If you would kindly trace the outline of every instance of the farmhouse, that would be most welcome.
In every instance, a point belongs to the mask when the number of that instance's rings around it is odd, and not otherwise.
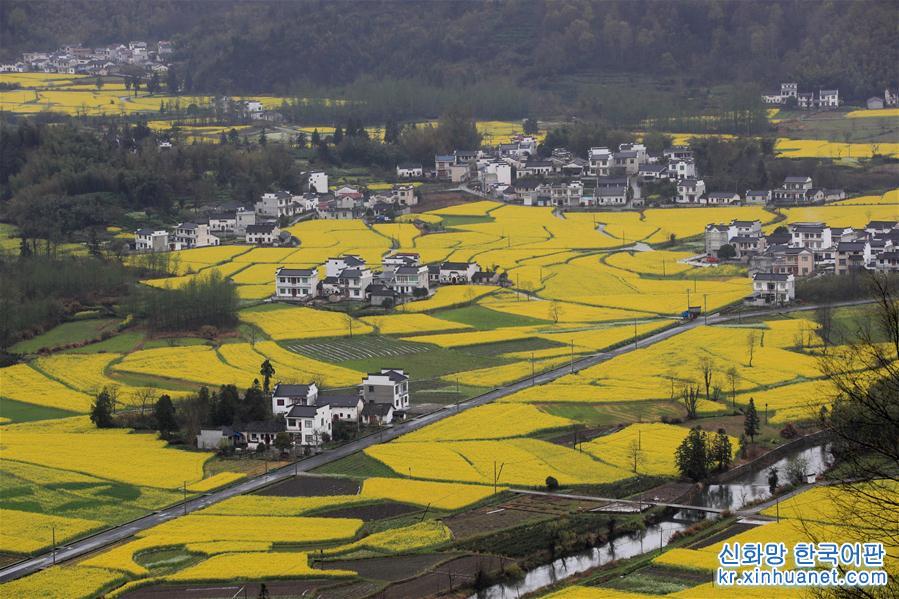
[[[687,178],[679,181],[677,185],[677,190],[676,203],[683,204],[696,204],[703,203],[703,197],[705,193],[705,182],[701,179]]]
[[[157,230],[145,228],[141,228],[136,231],[135,236],[135,249],[139,252],[162,252],[169,250],[169,235],[167,231],[163,230]]]
[[[316,405],[306,405],[296,404],[285,414],[286,431],[290,434],[295,445],[300,445],[308,447],[317,447],[330,440],[332,432],[332,418],[330,405],[326,404]]]
[[[286,414],[294,405],[315,405],[317,402],[319,391],[316,383],[304,384],[289,384],[277,383],[272,391],[272,413],[275,415]]]
[[[341,394],[331,393],[327,394],[323,393],[317,403],[330,405],[332,418],[339,421],[359,423],[364,405],[364,403],[361,396],[357,393],[345,393]]]
[[[746,303],[756,305],[782,305],[795,300],[795,280],[793,274],[786,274],[758,272],[753,277],[753,295],[746,299]]]
[[[423,175],[423,166],[419,163],[399,163],[396,168],[396,175],[400,178],[421,178]]]
[[[275,271],[276,299],[305,301],[317,297],[319,292],[319,283],[318,272],[316,268],[306,269],[296,269],[280,267]]]
[[[373,403],[390,405],[397,410],[403,410],[409,407],[409,378],[402,369],[383,368],[377,373],[370,373],[363,378],[361,386],[363,400],[366,404]]]
[[[471,281],[475,273],[479,271],[480,267],[477,263],[461,262],[443,262],[439,268],[439,282],[443,284],[463,284]]]
[[[279,241],[279,237],[281,232],[275,223],[266,223],[260,224],[247,225],[245,236],[247,244],[268,245],[272,245]]]
[[[174,248],[170,245],[170,249],[186,249],[197,247],[215,246],[219,245],[220,241],[218,237],[209,233],[209,228],[208,224],[197,224],[188,222],[184,222],[176,226],[174,234]]]
[[[871,244],[867,241],[856,241],[854,242],[841,242],[837,244],[835,255],[835,274],[847,274],[852,271],[864,270],[871,260]]]

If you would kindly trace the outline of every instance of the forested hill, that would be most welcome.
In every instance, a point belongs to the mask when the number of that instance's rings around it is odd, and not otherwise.
[[[802,85],[840,86],[844,96],[861,97],[898,82],[899,40],[895,34],[899,5],[893,0],[857,0],[844,2],[683,0],[635,0],[596,2],[585,0],[468,2],[402,1],[284,1],[66,0],[4,0],[0,5],[0,58],[8,60],[24,50],[49,49],[63,43],[97,44],[134,39],[176,39],[190,91],[266,92],[292,94],[301,90],[348,84],[365,77],[423,80],[431,85],[444,86],[510,76],[519,84],[547,87],[561,76],[628,73],[682,78],[699,83],[744,81],[769,87],[783,79],[797,80]]]

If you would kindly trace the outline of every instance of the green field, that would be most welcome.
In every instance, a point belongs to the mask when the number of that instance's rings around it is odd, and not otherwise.
[[[0,397],[0,417],[8,419],[12,422],[23,422],[54,419],[78,415],[76,413],[61,409],[20,402]]]
[[[528,326],[546,324],[551,324],[551,321],[492,310],[479,305],[473,305],[444,311],[434,314],[437,318],[471,326],[480,330],[489,330],[506,327],[519,326]]]
[[[15,344],[9,349],[15,353],[34,353],[43,348],[50,348],[68,344],[81,342],[99,337],[104,332],[115,333],[116,319],[91,319],[68,322],[61,324],[46,332],[33,338]]]

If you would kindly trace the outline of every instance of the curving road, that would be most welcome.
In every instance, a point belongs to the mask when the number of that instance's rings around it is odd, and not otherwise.
[[[601,363],[639,348],[644,348],[705,324],[706,319],[702,316],[694,321],[655,333],[633,343],[605,352],[600,352],[575,360],[569,364],[499,388],[465,401],[399,424],[325,452],[212,493],[206,494],[135,520],[59,547],[54,555],[50,552],[11,565],[0,570],[0,582],[6,582],[35,572],[60,562],[72,559],[128,538],[141,531],[237,495],[245,494],[293,476],[297,473],[309,471],[376,444],[388,441],[448,417],[458,412],[489,403],[531,386],[548,383],[575,371]],[[716,324],[753,317],[817,309],[818,305],[790,307],[775,311],[757,311],[736,316],[708,315],[708,324]],[[829,304],[834,307],[865,304],[872,300],[862,300]]]

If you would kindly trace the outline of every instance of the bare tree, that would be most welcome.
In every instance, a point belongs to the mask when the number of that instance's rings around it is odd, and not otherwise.
[[[732,405],[735,405],[736,389],[736,385],[740,377],[739,372],[733,365],[727,370],[727,376],[731,387],[732,401]]]
[[[157,390],[149,387],[137,389],[132,395],[132,402],[138,409],[142,417],[146,414],[148,409],[154,405],[157,398]]]
[[[695,419],[697,416],[697,406],[700,398],[699,391],[699,387],[691,384],[682,388],[681,401],[686,411],[688,419]]]
[[[817,333],[821,340],[824,346],[825,353],[832,341],[834,323],[833,318],[833,308],[830,306],[822,306],[815,310],[814,318],[818,326]]]
[[[756,345],[758,339],[756,331],[751,331],[747,337],[747,347],[748,367],[752,368],[752,364],[754,356]]]
[[[836,346],[820,357],[820,369],[833,386],[835,399],[830,412],[824,412],[824,424],[830,427],[834,441],[832,452],[840,464],[845,481],[833,495],[839,514],[836,520],[849,541],[881,541],[888,546],[899,546],[899,495],[895,492],[899,484],[899,300],[895,280],[883,275],[870,274],[869,283],[876,305],[866,322],[847,343]],[[834,592],[840,597],[899,597],[899,581],[893,572],[890,585],[885,589],[845,588]]]
[[[634,439],[629,443],[628,450],[628,455],[632,464],[632,470],[634,473],[638,473],[638,468],[642,461],[642,451],[636,439]]]
[[[349,338],[352,338],[353,334],[353,328],[354,320],[352,315],[347,311],[344,315],[344,321],[347,328]]]
[[[715,371],[715,366],[714,361],[709,357],[705,356],[700,358],[699,363],[705,390],[705,397],[707,401],[710,401],[710,391],[712,379]]]
[[[561,315],[562,309],[557,301],[553,300],[550,304],[549,309],[549,313],[550,317],[554,323],[558,323],[560,319]]]

